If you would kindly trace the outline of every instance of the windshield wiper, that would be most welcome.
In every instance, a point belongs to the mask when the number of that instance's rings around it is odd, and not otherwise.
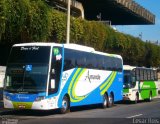
[[[18,92],[22,92],[23,91],[23,87],[21,87],[17,89]]]

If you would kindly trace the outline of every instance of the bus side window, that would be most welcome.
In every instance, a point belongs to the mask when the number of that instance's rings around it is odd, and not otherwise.
[[[145,68],[144,73],[144,78],[145,82],[147,79],[148,73],[147,75],[147,70]]]
[[[139,81],[140,80],[140,76],[139,69],[134,70],[136,71],[136,80]]]
[[[140,69],[140,80],[143,81],[144,79],[144,70],[142,69]]]
[[[150,79],[151,81],[151,70],[147,70],[148,77],[147,75],[149,81]]]
[[[155,79],[153,79],[157,81],[158,79],[158,77],[157,72],[158,71],[154,70],[154,75]]]
[[[155,71],[151,70],[151,80],[154,80],[154,72]]]

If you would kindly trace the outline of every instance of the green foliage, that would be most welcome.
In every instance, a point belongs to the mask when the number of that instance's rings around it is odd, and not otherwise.
[[[71,27],[70,42],[73,43],[81,43],[82,37],[82,36],[84,33],[83,24],[83,20],[75,18],[72,18],[71,21]]]
[[[2,35],[5,31],[6,23],[5,25],[6,17],[6,6],[4,5],[5,1],[6,0],[1,0],[0,3],[0,40],[2,36]]]
[[[51,41],[54,42],[52,41],[56,42],[61,43],[59,42],[64,42],[65,41],[66,33],[66,21],[67,19],[65,15],[64,14],[54,10],[50,10],[52,11],[52,24],[53,22],[52,31],[52,35],[51,39],[52,37]]]
[[[66,24],[67,16],[63,13],[55,10],[51,7],[45,3],[45,0],[0,0],[0,43],[11,44],[23,42],[50,42],[65,43],[66,37]],[[148,42],[144,42],[138,38],[115,31],[111,27],[99,22],[82,20],[81,18],[77,18],[71,17],[71,25],[70,42],[73,43],[83,44],[84,45],[93,47],[97,50],[105,52],[114,53],[122,55],[124,60],[124,64],[136,65],[141,66],[145,66],[149,67],[152,66],[156,67],[160,65],[160,46],[158,46]]]
[[[1,0],[1,4],[0,6],[2,11],[1,12],[0,17],[2,21],[0,21],[0,26],[1,26],[3,30],[0,33],[1,39],[5,39],[8,42],[14,43],[18,42],[33,41],[42,41],[47,39],[50,34],[51,36],[52,18],[52,14],[50,10],[51,10],[45,3],[43,0]],[[24,41],[20,40],[22,39],[26,41]]]

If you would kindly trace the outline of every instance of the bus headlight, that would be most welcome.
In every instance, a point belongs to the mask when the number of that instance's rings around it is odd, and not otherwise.
[[[34,100],[36,101],[40,101],[45,99],[45,96],[39,96]]]
[[[126,94],[127,97],[132,95],[130,94]]]

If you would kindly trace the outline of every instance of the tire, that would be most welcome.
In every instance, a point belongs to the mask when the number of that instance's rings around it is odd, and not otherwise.
[[[60,109],[60,113],[63,114],[64,114],[70,111],[70,102],[68,97],[66,96],[64,96],[62,102],[62,106],[61,104],[62,107]]]
[[[114,104],[114,98],[112,94],[110,94],[110,96],[108,98],[108,107],[112,107]]]
[[[139,96],[140,95],[136,94],[135,102],[133,103],[137,104],[139,101]]]
[[[103,99],[102,108],[107,108],[108,104],[108,97],[105,93],[103,96]]]
[[[150,91],[148,101],[149,102],[153,101],[152,100],[152,93]]]

